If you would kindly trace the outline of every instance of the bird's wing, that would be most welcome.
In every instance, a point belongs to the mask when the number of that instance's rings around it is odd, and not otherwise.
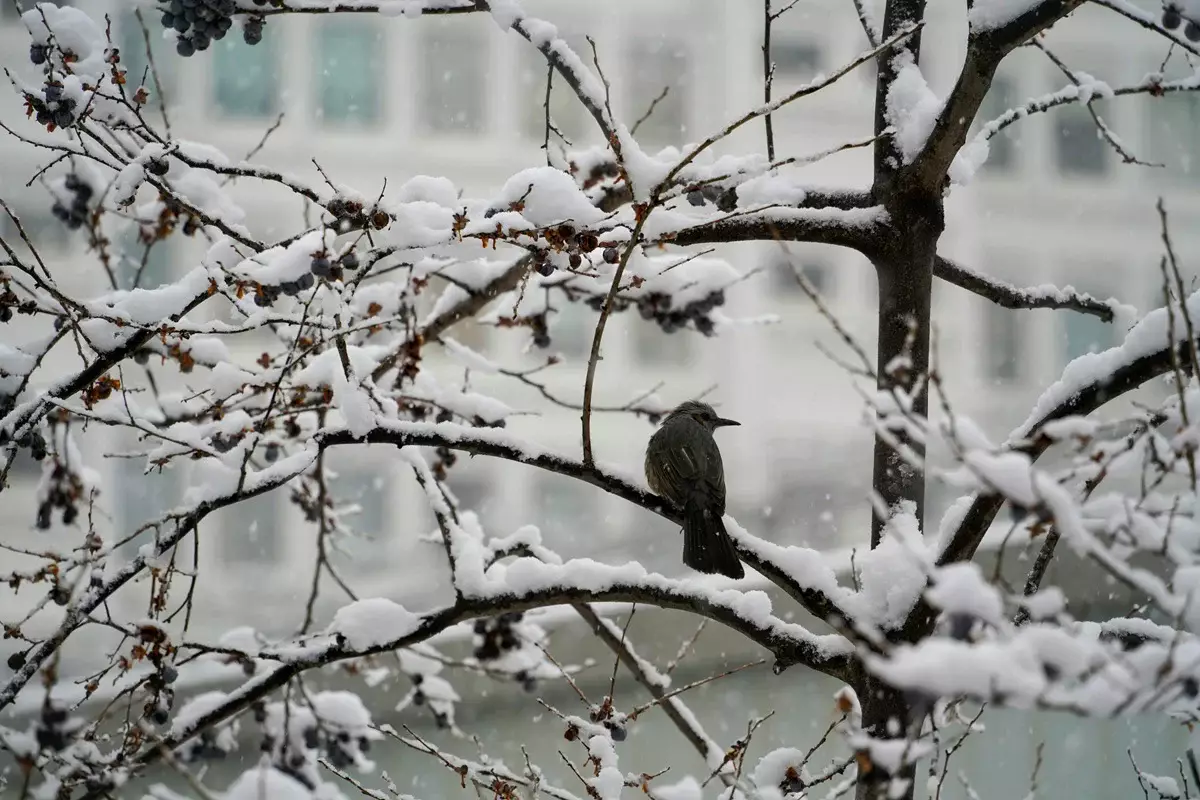
[[[710,505],[718,505],[723,512],[725,497],[725,487],[722,462],[719,450],[710,433],[696,423],[682,420],[662,427],[652,438],[648,452],[648,458],[653,457],[657,464],[656,491],[678,504],[683,504],[689,495],[699,490]]]

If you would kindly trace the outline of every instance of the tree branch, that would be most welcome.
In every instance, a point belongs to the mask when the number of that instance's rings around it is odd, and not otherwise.
[[[934,276],[988,300],[1002,307],[1012,309],[1066,309],[1095,316],[1106,322],[1112,322],[1114,317],[1114,302],[1099,300],[1085,293],[1078,292],[1071,287],[1049,289],[1041,287],[1020,288],[974,270],[938,255],[934,264]]]
[[[920,154],[901,173],[901,182],[917,185],[929,192],[940,192],[951,164],[965,142],[967,134],[989,89],[997,67],[1008,53],[1081,5],[1084,0],[1043,0],[999,27],[981,28],[972,25],[964,66]]]

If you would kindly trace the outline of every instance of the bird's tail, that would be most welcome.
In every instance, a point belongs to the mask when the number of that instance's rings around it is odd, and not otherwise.
[[[744,570],[733,542],[725,530],[721,516],[697,503],[685,508],[683,564],[695,570],[707,574],[719,574],[735,579],[744,577]]]

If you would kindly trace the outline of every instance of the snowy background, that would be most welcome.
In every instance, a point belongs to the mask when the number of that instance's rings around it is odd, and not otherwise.
[[[515,200],[524,190],[514,173],[542,165],[544,58],[483,14],[413,20],[374,14],[272,16],[256,47],[232,36],[185,60],[163,39],[153,9],[144,7],[172,127],[237,159],[267,139],[254,160],[285,173],[311,173],[314,161],[339,184],[377,192],[384,181],[434,195],[446,188],[412,179],[443,175],[467,197]],[[610,322],[596,395],[598,407],[637,403],[653,412],[701,394],[743,425],[720,433],[732,517],[770,543],[816,547],[842,575],[869,534],[870,438],[853,381],[813,344],[836,339],[798,287],[774,244],[722,246],[710,282],[727,284],[714,338],[685,327],[668,335],[630,312]],[[1141,96],[1095,104],[1126,148],[1163,169],[1124,165],[1079,106],[1022,121],[991,141],[989,158],[954,196],[939,253],[1018,285],[1066,285],[1146,311],[1162,304],[1155,199],[1165,197],[1187,281],[1200,271],[1200,95],[1185,92],[1162,98]],[[644,146],[681,145],[725,124],[761,95],[761,18],[737,0],[544,2],[527,2],[527,11],[553,21],[579,54],[591,53],[584,36],[594,37],[618,115],[635,120],[670,86],[637,137]],[[1118,343],[1125,330],[1073,312],[1004,310],[951,286],[936,287],[936,359],[957,408],[999,441],[1026,418],[1033,402],[1074,357]],[[682,576],[677,526],[580,482],[505,462],[461,455],[447,485],[495,534],[533,523],[561,557],[587,556],[613,565],[633,560],[668,576]],[[996,712],[955,758],[985,799],[1031,772],[1043,744],[1042,786],[1071,785],[1073,796],[1117,799],[1140,793],[1125,751],[1132,746],[1146,770],[1172,775],[1186,733],[1163,717],[1081,723],[1067,714]],[[455,341],[429,351],[427,400],[468,387],[475,414],[504,416],[508,434],[560,452],[579,453],[579,413],[545,403],[539,391],[494,371],[532,369],[557,352],[563,361],[537,376],[554,395],[578,402],[596,312],[584,303],[558,303],[550,315],[548,349],[532,348],[484,315],[454,330]],[[213,642],[237,624],[282,637],[302,618],[315,545],[296,506],[276,491],[220,512],[206,523],[192,636]],[[412,471],[389,444],[331,451],[332,488],[354,505],[332,558],[362,594],[422,608],[448,580],[441,546],[420,540],[437,526]],[[775,677],[765,664],[692,692],[689,705],[722,742],[737,738],[749,717],[778,712],[756,748],[813,741],[836,716],[829,700],[837,685],[799,668]],[[801,0],[775,27],[776,91],[781,94],[856,57],[865,45],[851,2]],[[1162,63],[1163,43],[1101,8],[1086,7],[1045,38],[1062,59],[1112,85],[1136,82]],[[483,679],[463,679],[457,722],[511,764],[521,763],[521,743],[557,778],[564,774],[534,695]],[[775,115],[776,147],[783,156],[813,154],[864,136],[871,127],[873,69],[870,63],[829,90]],[[72,234],[52,215],[47,194],[22,188],[33,172],[29,147],[0,136],[0,190],[39,245],[83,286],[103,286],[81,233]],[[145,476],[141,459],[96,458],[91,466],[108,498],[106,525],[128,531],[174,506],[204,478],[199,468]],[[875,276],[865,259],[849,249],[792,245],[806,275],[855,337],[874,341]],[[929,86],[913,87],[912,114],[950,89],[961,63],[962,3],[932,1],[921,67]],[[980,116],[985,120],[1064,87],[1064,76],[1041,53],[1026,47],[1006,59]],[[68,531],[36,531],[28,514],[40,470],[18,459],[0,517],[0,541],[38,549],[72,546]],[[429,800],[458,793],[458,779],[432,759],[382,740],[370,755],[401,787]],[[1106,619],[1128,611],[1130,597],[1110,580],[1083,573],[1066,553],[1048,578],[1071,595],[1079,618]],[[267,237],[300,227],[306,211],[297,198],[243,180],[226,187],[257,234]],[[605,413],[594,421],[597,460],[637,474],[652,425],[645,414]],[[599,696],[609,681],[611,655],[560,613],[545,615],[554,654],[584,668],[579,686]],[[712,624],[674,677],[677,685],[759,657],[753,644]],[[177,236],[143,263],[119,263],[117,274],[150,287],[182,279],[204,251]],[[629,632],[647,654],[666,662],[695,627],[681,612],[638,610]],[[651,714],[629,734],[648,763],[700,773],[699,756]],[[361,691],[377,720],[447,741],[428,715],[402,703],[410,687],[385,684]],[[93,19],[108,13],[130,73],[141,74],[142,32],[127,4],[76,0]],[[807,184],[867,185],[871,151],[860,148],[831,156],[807,169]],[[0,4],[0,59],[22,80],[36,80],[37,69],[25,59],[29,36],[10,3]],[[577,99],[558,86],[550,110],[575,150],[598,144],[601,137]],[[59,669],[80,676],[104,661],[114,636],[97,625],[72,638]],[[120,452],[137,444],[125,431],[96,429],[83,439],[84,454]],[[251,738],[245,752],[209,767],[213,784],[224,786],[258,757]],[[717,153],[749,152],[761,146],[757,124],[720,143]],[[20,319],[0,328],[2,345],[26,343],[44,332]],[[264,342],[253,333],[227,340],[235,361],[252,360]],[[932,481],[930,530],[959,491]],[[545,684],[540,696],[561,708],[575,701],[569,686]],[[362,676],[338,673],[321,678],[329,689],[362,686]],[[3,594],[0,619],[21,614],[28,598]],[[342,602],[328,594],[312,612],[324,626]],[[14,100],[0,105],[0,121],[18,125],[24,110]],[[316,382],[339,371],[332,359],[309,367]],[[616,694],[630,705],[645,698],[631,681]],[[230,677],[215,668],[204,682],[221,687]],[[963,797],[963,786],[951,780],[943,796]],[[145,592],[123,598],[133,615]],[[152,778],[180,784],[165,770]]]

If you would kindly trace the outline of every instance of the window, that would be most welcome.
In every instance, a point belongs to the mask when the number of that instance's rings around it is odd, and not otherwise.
[[[556,549],[560,548],[563,556],[569,558],[585,555],[596,556],[608,538],[603,519],[597,507],[597,489],[580,481],[562,476],[544,473],[538,475],[532,487],[531,503],[536,512],[536,518],[544,540]]]
[[[983,103],[977,121],[980,127],[1002,115],[1016,104],[1016,83],[1010,78],[1002,76],[996,76]],[[989,140],[989,156],[981,169],[997,173],[1014,171],[1016,163],[1017,126],[1011,126],[996,134]]]
[[[478,133],[484,130],[486,123],[486,88],[488,59],[487,40],[478,30],[466,28],[459,24],[460,20],[422,20],[430,23],[422,35],[423,63],[419,86],[419,111],[422,128],[427,133]]]
[[[804,276],[823,298],[828,297],[833,288],[832,274],[828,265],[821,261],[795,256],[789,260],[777,254],[775,262],[770,271],[774,291],[784,294],[807,296],[796,277],[797,271]]]
[[[159,241],[148,247],[135,234],[130,236],[119,263],[118,278],[120,288],[129,290],[135,288],[152,289],[174,281],[172,247],[169,241]]]
[[[268,493],[238,503],[223,512],[221,522],[215,526],[210,526],[209,531],[217,533],[219,550],[222,559],[227,565],[236,567],[278,565],[283,555],[283,547],[279,531],[278,494]]]
[[[44,209],[28,209],[12,208],[26,234],[40,254],[61,250],[67,242],[64,233],[68,229]],[[16,225],[6,212],[0,211],[0,235],[23,257],[29,250],[21,237]]]
[[[234,118],[253,118],[270,116],[277,113],[279,107],[278,60],[276,49],[276,41],[268,27],[260,43],[253,46],[245,44],[240,30],[233,29],[223,40],[213,43],[214,86],[215,102],[222,114]]]
[[[380,89],[377,77],[385,67],[380,29],[369,22],[358,19],[334,19],[321,23],[317,33],[317,44],[319,59],[316,63],[315,85],[317,94],[315,106],[318,118],[331,125],[369,125],[380,120]]]
[[[151,95],[150,108],[159,109],[160,98],[155,97],[156,86],[150,70],[146,50],[146,37],[133,11],[127,11],[121,16],[120,33],[118,43],[122,66],[126,73],[125,91],[130,98],[139,86],[144,86]],[[154,14],[148,11],[143,13],[155,66],[167,101],[171,101],[176,82],[178,57],[168,41],[161,36],[161,29]]]
[[[334,557],[358,570],[385,566],[377,556],[386,552],[390,534],[385,505],[388,494],[387,478],[380,468],[362,468],[335,469],[336,477],[329,478],[327,485],[341,524],[354,533],[353,537],[337,538]]]
[[[114,529],[112,539],[114,544],[130,535],[144,524],[157,519],[180,503],[182,498],[182,483],[177,472],[171,469],[160,470],[155,468],[145,475],[146,460],[140,457],[110,459],[109,463],[113,465],[113,489],[109,494],[107,505],[113,517]],[[136,554],[140,546],[153,540],[153,534],[143,534],[120,549],[121,555],[128,558]]]
[[[1096,317],[1072,311],[1063,311],[1059,313],[1065,329],[1065,346],[1064,363],[1090,352],[1099,352],[1112,347],[1116,342],[1116,331],[1113,325],[1102,321]]]
[[[982,323],[982,348],[987,376],[994,382],[1014,382],[1019,376],[1023,359],[1022,323],[1021,311],[1004,308],[988,301]]]
[[[687,127],[687,97],[689,89],[688,58],[684,43],[656,37],[635,39],[630,46],[626,69],[627,118],[635,122],[643,119],[654,103],[653,113],[642,121],[636,132],[639,141],[658,146],[683,144]],[[668,88],[666,95],[662,96],[663,88]]]
[[[1107,144],[1101,139],[1094,121],[1086,109],[1077,105],[1070,105],[1058,111],[1054,121],[1056,126],[1055,151],[1060,172],[1065,175],[1086,176],[1099,176],[1107,172],[1108,164]],[[1099,113],[1103,114],[1103,102],[1097,101],[1091,106]]]
[[[631,319],[633,335],[633,343],[636,357],[641,364],[651,366],[670,366],[685,367],[690,364],[695,350],[696,337],[703,335],[690,328],[681,328],[667,334],[654,320]]]
[[[556,313],[550,315],[550,324],[551,350],[560,353],[572,360],[586,359],[589,355],[597,316],[580,302],[569,302],[563,298],[558,298],[555,303]]]
[[[1147,99],[1148,107],[1144,116],[1149,127],[1148,138],[1151,149],[1147,159],[1167,164],[1166,175],[1169,179],[1192,181],[1200,180],[1200,159],[1196,154],[1196,137],[1200,127],[1200,97],[1193,92],[1177,92],[1165,94],[1162,98]]]
[[[517,91],[520,95],[521,118],[519,122],[521,135],[540,143],[545,134],[545,94],[548,64],[542,53],[521,39],[513,43],[519,47]],[[594,131],[594,124],[581,102],[557,71],[553,75],[550,109],[551,118],[556,128],[573,144],[579,143],[581,139]],[[564,37],[568,45],[587,65],[591,65],[590,46],[583,36]]]
[[[815,42],[799,41],[773,41],[771,49],[771,59],[775,67],[774,81],[799,84],[812,80],[820,70],[822,62],[822,53],[820,48]]]
[[[845,489],[815,484],[804,478],[787,479],[785,470],[779,469],[775,474],[783,478],[774,491],[764,523],[764,536],[774,543],[782,545],[796,545],[828,550],[839,543],[839,523],[845,510]]]

